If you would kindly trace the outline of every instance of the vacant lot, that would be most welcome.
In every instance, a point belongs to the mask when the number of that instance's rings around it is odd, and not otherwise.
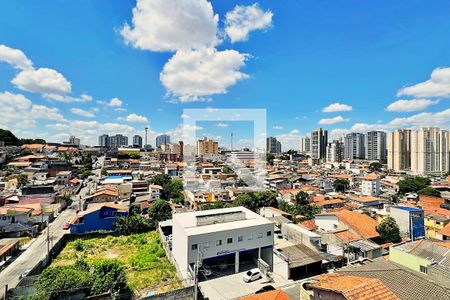
[[[68,242],[66,246],[53,262],[51,266],[73,264],[79,258],[84,258],[88,263],[98,259],[105,258],[118,259],[126,269],[127,281],[130,288],[134,291],[140,294],[153,290],[159,292],[172,290],[181,287],[180,281],[178,279],[175,268],[168,260],[165,255],[165,252],[160,242],[158,234],[154,231],[148,233],[136,234],[125,236],[118,236],[110,235],[103,237],[80,239],[74,241]]]

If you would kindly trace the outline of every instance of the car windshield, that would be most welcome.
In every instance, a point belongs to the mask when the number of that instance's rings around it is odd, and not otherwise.
[[[249,270],[246,274],[246,275],[251,276],[252,274],[251,270],[250,272]]]

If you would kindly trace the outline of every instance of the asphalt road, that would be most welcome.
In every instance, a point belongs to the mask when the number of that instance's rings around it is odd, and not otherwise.
[[[4,295],[6,283],[9,289],[16,287],[19,282],[19,276],[26,271],[31,269],[38,264],[38,262],[45,258],[47,254],[47,230],[44,230],[29,247],[10,264],[10,265],[0,272],[0,300]],[[74,209],[66,209],[49,225],[50,233],[50,244],[51,246],[59,240],[67,231],[62,229],[64,223],[68,222],[76,213]]]

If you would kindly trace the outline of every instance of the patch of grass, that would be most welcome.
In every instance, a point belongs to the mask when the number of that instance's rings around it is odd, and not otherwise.
[[[75,263],[77,259],[82,258],[91,263],[99,259],[118,259],[125,268],[128,286],[134,291],[144,290],[154,290],[160,292],[167,291],[182,287],[176,272],[175,268],[167,259],[157,232],[152,231],[147,233],[135,234],[124,236],[109,235],[102,237],[84,239],[82,238],[69,242],[53,262],[51,266],[68,265]]]

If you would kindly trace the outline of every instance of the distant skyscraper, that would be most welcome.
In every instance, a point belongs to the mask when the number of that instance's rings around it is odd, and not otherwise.
[[[143,142],[143,138],[139,135],[134,135],[133,138],[133,147],[140,148],[142,148]]]
[[[69,144],[76,145],[80,145],[80,139],[75,137],[76,136],[70,136],[69,139]]]
[[[311,132],[311,158],[314,160],[322,160],[326,158],[326,148],[328,141],[328,134],[327,130],[323,130],[322,128],[318,128]]]
[[[450,157],[449,140],[449,132],[445,130],[441,130],[438,128],[422,128],[417,131],[411,131],[411,172],[418,174],[430,174],[434,173],[441,174],[449,171],[449,161]]]
[[[309,137],[307,136],[305,136],[301,138],[300,143],[300,153],[306,155],[306,154],[310,154],[311,150],[311,141]]]
[[[269,153],[276,154],[281,153],[281,143],[274,137],[268,137],[266,140],[266,151]]]
[[[98,142],[99,146],[104,147],[109,147],[111,146],[110,142],[110,138],[109,135],[105,134],[104,134],[100,136],[99,137]]]
[[[387,138],[387,156],[388,168],[398,171],[403,170],[409,170],[411,166],[411,130],[407,129],[399,129],[395,131],[388,133]]]
[[[365,155],[364,144],[364,134],[358,133],[350,133],[345,136],[344,141],[344,159],[364,159]]]
[[[375,160],[385,162],[386,160],[386,153],[387,149],[386,142],[386,133],[382,131],[371,131],[366,133],[365,140],[365,159],[370,160]]]
[[[163,134],[156,137],[156,146],[157,148],[161,146],[162,145],[166,144],[170,144],[170,136],[165,134]]]
[[[334,140],[334,141],[327,144],[326,153],[327,151],[326,160],[326,161],[332,163],[337,162],[341,162],[343,159],[344,146],[342,142],[338,140]]]
[[[110,144],[111,148],[116,149],[120,147],[127,146],[128,146],[128,137],[121,134],[116,134],[115,136],[111,136],[110,139]]]

